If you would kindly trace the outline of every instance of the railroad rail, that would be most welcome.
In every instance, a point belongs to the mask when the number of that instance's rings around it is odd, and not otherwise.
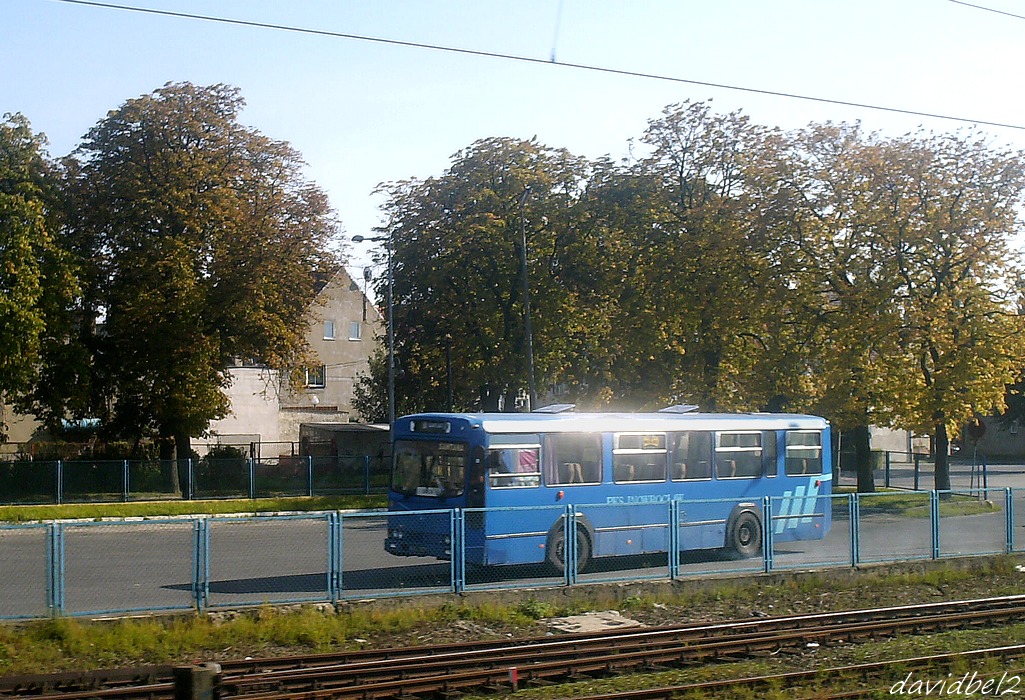
[[[915,672],[950,668],[959,663],[983,662],[988,659],[1020,659],[1025,653],[1025,645],[1007,646],[812,670],[760,676],[736,678],[585,696],[576,695],[576,700],[670,700],[695,694],[699,697],[721,697],[732,692],[744,697],[772,688],[806,687],[810,684],[817,686],[801,697],[813,697],[817,700],[838,700],[842,698],[919,696],[947,697],[951,696],[986,697],[1015,696],[1025,691],[1025,666],[1009,667],[997,673],[966,672],[949,676],[920,676]]]
[[[1025,595],[851,611],[745,619],[712,624],[651,628],[634,628],[561,637],[526,638],[474,644],[449,644],[398,649],[363,650],[289,657],[253,659],[222,662],[216,683],[219,698],[288,699],[430,697],[478,689],[554,683],[569,679],[718,660],[733,660],[816,643],[820,644],[1004,623],[1025,618]],[[158,700],[175,697],[173,669],[165,665],[113,671],[0,678],[0,696],[31,696],[42,699],[108,698],[112,700]]]

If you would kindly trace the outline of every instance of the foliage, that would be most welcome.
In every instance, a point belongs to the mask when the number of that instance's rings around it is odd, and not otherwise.
[[[453,392],[457,405],[497,410],[501,399],[510,407],[527,380],[523,261],[525,257],[535,319],[534,337],[537,375],[547,379],[566,358],[563,329],[576,323],[572,297],[560,293],[557,274],[566,243],[561,225],[578,193],[578,185],[585,174],[582,162],[562,150],[546,148],[533,141],[486,139],[457,154],[450,169],[439,178],[405,181],[386,185],[388,224],[381,232],[389,237],[393,252],[394,316],[396,347],[396,394],[403,402],[397,414],[447,404],[447,338],[459,343],[453,358]],[[381,299],[387,292],[387,278],[378,282]]]
[[[738,113],[716,115],[707,102],[669,105],[644,134],[648,156],[622,165],[603,159],[590,163],[532,141],[486,139],[457,154],[442,177],[393,184],[385,189],[395,276],[397,394],[401,412],[446,407],[446,349],[456,342],[452,372],[456,408],[497,410],[500,395],[509,411],[527,384],[522,237],[526,240],[536,379],[542,395],[594,408],[641,409],[685,401],[709,410],[797,410],[821,413],[850,435],[865,435],[869,424],[935,431],[938,440],[976,413],[1000,409],[1004,389],[1020,372],[1021,318],[1011,292],[1020,269],[1008,254],[1008,240],[1021,229],[1016,210],[1024,186],[1022,154],[994,150],[973,134],[911,134],[895,139],[864,133],[858,125],[818,124],[790,133],[765,129]],[[359,391],[369,412],[380,399],[387,366],[378,360]]]
[[[47,159],[44,149],[45,137],[33,133],[27,119],[19,114],[6,114],[0,125],[0,398],[20,398],[41,380],[38,372],[42,350],[55,334],[63,333],[59,323],[61,310],[69,304],[77,289],[67,258],[54,236],[60,220],[60,203],[54,167]],[[0,421],[0,441],[5,436],[5,427]]]
[[[202,434],[211,420],[226,415],[228,368],[238,358],[255,360],[276,369],[294,369],[310,362],[303,317],[316,294],[316,276],[336,264],[327,251],[336,225],[324,194],[303,178],[301,156],[291,147],[237,123],[243,101],[237,89],[222,85],[205,87],[173,82],[152,93],[126,102],[91,129],[67,166],[70,207],[67,237],[82,264],[84,288],[76,347],[81,353],[65,372],[62,394],[39,392],[35,408],[53,423],[66,414],[91,414],[103,419],[108,429],[129,439],[158,436],[166,450],[172,439],[181,457],[190,454],[189,437]],[[67,358],[54,354],[50,364],[57,368]]]

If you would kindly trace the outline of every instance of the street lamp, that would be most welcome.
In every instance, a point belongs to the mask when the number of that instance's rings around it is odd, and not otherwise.
[[[528,366],[528,412],[534,410],[537,400],[534,376],[534,362],[532,342],[531,317],[529,283],[527,260],[527,241],[525,228],[524,205],[530,191],[530,187],[525,187],[523,192],[519,199],[519,209],[522,246],[522,279],[524,299],[524,320],[527,358]]]
[[[393,306],[393,274],[392,245],[390,236],[366,237],[361,235],[357,235],[352,238],[355,243],[368,242],[384,242],[387,252],[388,276],[387,280],[388,330],[388,408],[389,426],[393,428],[395,421],[395,406],[394,333]]]

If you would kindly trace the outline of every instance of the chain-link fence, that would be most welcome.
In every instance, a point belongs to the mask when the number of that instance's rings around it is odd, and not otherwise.
[[[144,500],[258,498],[294,496],[317,496],[382,493],[387,489],[389,466],[385,457],[362,455],[343,455],[326,457],[279,457],[256,459],[243,457],[205,458],[194,460],[96,460],[14,461],[0,462],[0,505],[7,505],[121,502]]]
[[[612,581],[663,579],[851,566],[867,563],[1025,552],[1025,539],[1017,533],[1025,523],[1025,489],[992,487],[949,491],[905,491],[824,496],[797,493],[745,503],[699,500],[646,503],[392,512],[332,512],[256,517],[195,517],[116,522],[76,522],[0,526],[0,557],[6,570],[0,580],[0,618],[17,619],[64,615],[94,615],[163,610],[210,609],[506,588],[536,588]]]
[[[934,490],[937,486],[935,457],[925,454],[889,451],[872,451],[871,458],[874,485],[878,488],[889,488],[922,491]],[[1021,483],[1020,478],[1025,475],[1025,464],[994,462],[982,454],[951,456],[948,463],[950,489],[978,489],[1011,487]],[[845,453],[840,461],[842,468],[835,472],[837,485],[857,485],[853,454]]]

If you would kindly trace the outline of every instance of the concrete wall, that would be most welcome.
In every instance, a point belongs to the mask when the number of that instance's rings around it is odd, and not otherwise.
[[[237,367],[231,369],[232,383],[227,392],[231,402],[231,412],[229,416],[211,423],[209,437],[194,440],[194,449],[203,455],[210,446],[218,444],[238,445],[253,442],[279,442],[281,438],[279,430],[279,391],[280,381],[277,372],[259,367]]]
[[[969,437],[966,430],[962,431],[965,456],[971,456],[977,448],[979,454],[989,457],[1005,459],[1013,458],[1019,459],[1025,455],[1025,430],[1016,424],[1006,428],[1001,426],[998,418],[992,417],[982,418],[982,422],[986,427],[985,434],[976,442]]]

